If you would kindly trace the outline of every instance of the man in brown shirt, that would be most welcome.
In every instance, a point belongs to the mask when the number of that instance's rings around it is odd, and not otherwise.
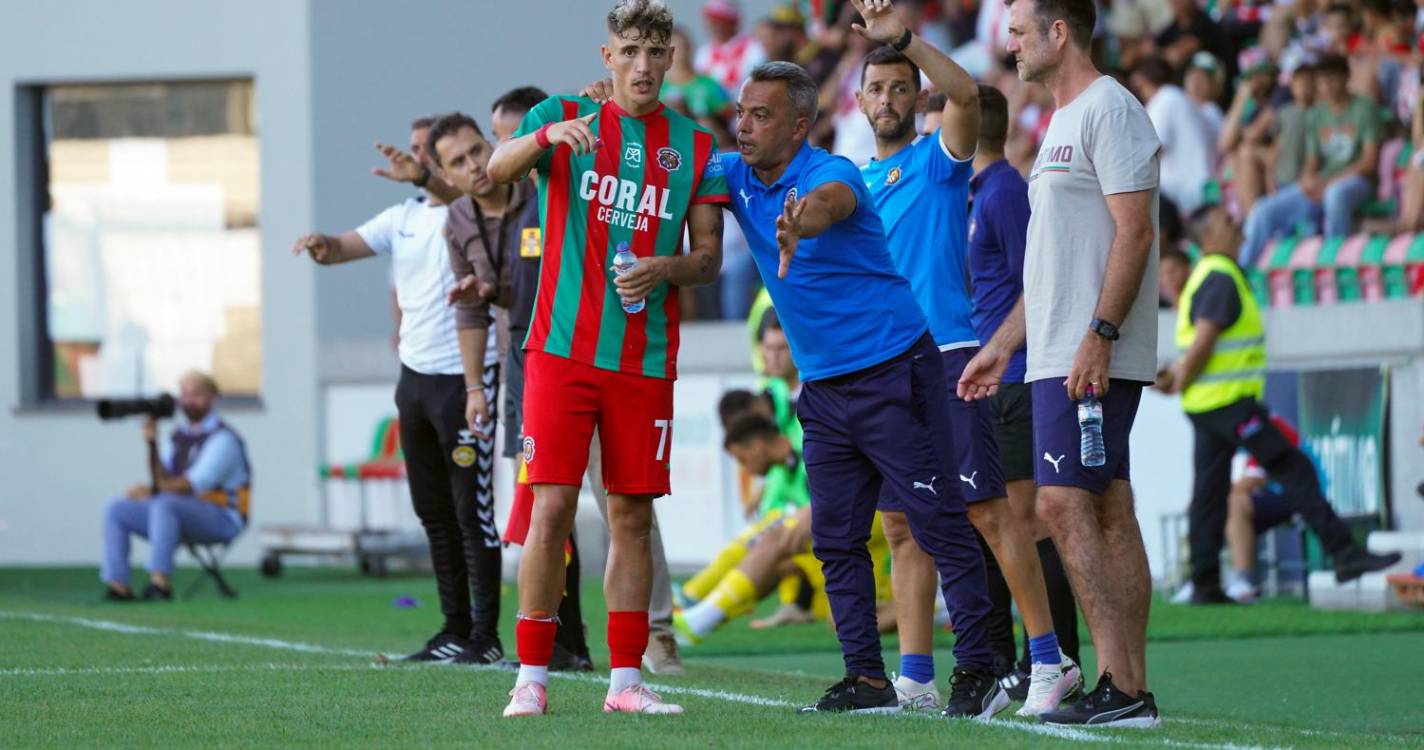
[[[445,228],[451,267],[457,281],[448,298],[454,308],[457,333],[465,372],[467,393],[466,416],[470,430],[483,439],[493,438],[492,396],[485,394],[486,384],[488,337],[491,321],[496,322],[496,344],[501,356],[493,360],[495,372],[509,344],[507,311],[513,301],[513,279],[520,238],[518,226],[521,213],[531,194],[528,184],[496,185],[484,172],[493,149],[472,117],[455,112],[436,120],[429,133],[428,152],[449,182],[464,195],[451,204]]]

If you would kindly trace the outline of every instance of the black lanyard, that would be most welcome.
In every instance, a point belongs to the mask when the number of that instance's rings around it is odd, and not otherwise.
[[[485,224],[485,216],[478,202],[472,196],[472,202],[476,217],[476,222],[487,257],[495,276],[494,283],[497,291],[502,283],[502,272],[504,264],[504,250],[507,240],[507,231],[510,225],[509,216],[514,207],[512,200],[515,187],[511,184],[508,188],[505,212],[500,216],[498,233],[499,241],[498,247],[491,245]]]

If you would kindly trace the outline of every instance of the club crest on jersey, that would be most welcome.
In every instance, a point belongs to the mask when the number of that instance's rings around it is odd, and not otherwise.
[[[625,147],[624,160],[631,166],[637,167],[642,165],[643,159],[643,150],[641,144],[629,144]]]
[[[788,190],[786,199],[794,203],[798,200],[798,193],[797,188],[793,186]]]
[[[902,170],[899,166],[893,168],[889,171],[885,180],[885,185],[890,186],[896,184],[902,178]]]
[[[467,445],[461,445],[454,449],[452,453],[452,459],[455,464],[462,468],[469,468],[475,463],[476,455],[474,448]]]
[[[671,172],[676,171],[680,168],[682,161],[681,153],[669,147],[663,147],[657,153],[657,160],[659,165],[666,171]]]
[[[530,464],[534,460],[536,444],[535,439],[531,436],[525,436],[522,442],[522,455],[524,464]]]

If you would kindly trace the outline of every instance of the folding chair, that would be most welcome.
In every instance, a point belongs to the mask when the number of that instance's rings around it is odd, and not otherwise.
[[[184,598],[191,599],[195,597],[203,582],[209,578],[213,580],[221,596],[231,599],[236,597],[237,593],[227,582],[222,574],[221,565],[229,550],[229,543],[221,543],[200,545],[189,542],[184,542],[186,548],[203,569],[204,574],[197,577],[185,592]]]

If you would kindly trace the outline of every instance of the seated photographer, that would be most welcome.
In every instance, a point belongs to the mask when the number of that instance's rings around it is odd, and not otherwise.
[[[174,559],[179,543],[213,544],[227,542],[238,536],[245,527],[249,501],[251,472],[243,442],[236,432],[221,420],[214,407],[219,391],[211,376],[192,371],[181,378],[178,404],[181,414],[171,435],[159,445],[155,415],[145,415],[141,433],[149,447],[151,482],[135,484],[125,495],[111,502],[105,511],[102,579],[107,586],[106,598],[111,601],[130,601],[136,598],[130,584],[129,552],[131,535],[136,534],[149,540],[149,584],[140,597],[145,600],[171,600]]]

